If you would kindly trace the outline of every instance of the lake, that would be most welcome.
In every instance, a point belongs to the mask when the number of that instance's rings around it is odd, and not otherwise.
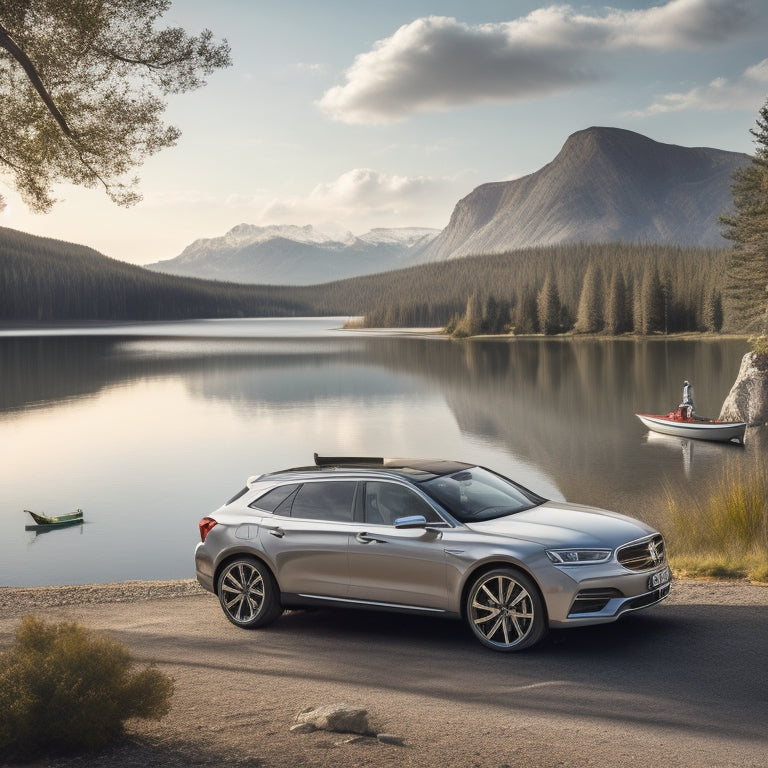
[[[716,416],[737,374],[747,343],[742,340],[491,339],[456,342],[443,338],[339,330],[344,318],[297,318],[150,323],[62,329],[0,331],[0,523],[0,586],[25,586],[193,578],[193,551],[198,539],[197,522],[236,492],[252,474],[312,463],[313,452],[340,455],[428,456],[458,459],[487,465],[545,496],[604,506],[647,520],[647,505],[665,483],[695,483],[711,475],[728,459],[747,462],[759,448],[748,441],[745,448],[688,441],[649,434],[633,413],[666,412],[679,403],[685,378],[693,383],[697,413]],[[79,509],[86,513],[83,526],[41,532],[24,530],[32,521],[23,509],[56,516]]]

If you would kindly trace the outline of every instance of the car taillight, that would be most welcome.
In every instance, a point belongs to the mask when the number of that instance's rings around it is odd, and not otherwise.
[[[199,528],[201,540],[204,543],[208,534],[215,525],[217,525],[217,521],[215,519],[208,517],[202,518],[199,523]]]

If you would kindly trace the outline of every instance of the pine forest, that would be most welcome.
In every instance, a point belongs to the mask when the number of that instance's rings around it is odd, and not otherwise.
[[[166,275],[108,258],[85,247],[0,228],[0,323],[108,322],[232,317],[331,316],[363,317],[362,325],[373,327],[445,327],[456,336],[508,333],[567,333],[638,334],[735,331],[724,314],[723,293],[728,250],[617,243],[552,246],[493,255],[468,257],[313,286],[242,285]]]

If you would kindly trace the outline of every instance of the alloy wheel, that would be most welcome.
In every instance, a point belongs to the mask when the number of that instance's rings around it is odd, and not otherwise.
[[[223,609],[230,619],[237,624],[248,625],[258,618],[264,604],[266,588],[264,578],[255,564],[243,561],[238,561],[229,566],[222,575],[220,582],[220,598]]]
[[[535,588],[524,576],[510,569],[500,569],[483,575],[476,581],[469,594],[467,605],[467,616],[470,627],[482,643],[497,650],[516,650],[531,646],[543,635],[545,628],[540,598]]]

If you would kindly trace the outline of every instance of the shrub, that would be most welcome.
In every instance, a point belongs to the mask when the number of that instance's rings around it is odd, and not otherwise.
[[[750,344],[755,356],[754,358],[755,366],[760,370],[768,370],[768,334],[763,334],[749,339]]]
[[[48,624],[29,615],[23,619],[17,631],[14,645],[0,656],[0,759],[27,760],[44,755],[84,751],[105,746],[123,733],[123,721],[133,717],[159,719],[168,713],[173,690],[173,679],[151,666],[134,673],[128,650],[121,644],[91,632],[77,623]]]

